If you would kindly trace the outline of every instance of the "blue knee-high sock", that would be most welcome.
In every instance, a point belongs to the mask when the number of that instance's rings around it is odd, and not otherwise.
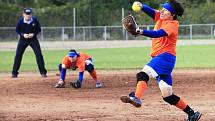
[[[64,82],[66,74],[66,69],[64,68],[61,69],[61,75],[60,73],[61,79],[62,80],[63,80]]]
[[[83,79],[84,71],[83,72],[79,72],[79,79],[78,79],[82,84]]]

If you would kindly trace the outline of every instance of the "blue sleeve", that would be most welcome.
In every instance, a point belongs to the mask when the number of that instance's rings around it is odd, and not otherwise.
[[[162,29],[156,31],[150,30],[144,30],[143,33],[144,36],[153,38],[157,38],[169,35]]]
[[[24,32],[23,34],[20,29],[22,22],[21,24],[21,19],[19,19],[18,23],[17,21],[16,30],[17,34],[20,34],[18,35],[23,36]]]
[[[79,72],[79,79],[78,80],[82,82],[83,80],[84,70],[83,72]]]
[[[144,12],[149,16],[154,19],[155,19],[155,12],[156,14],[155,10],[150,7],[146,5],[142,4],[143,5],[142,8],[143,13]]]
[[[60,73],[61,78],[60,76],[61,80],[63,80],[64,82],[66,74],[66,69],[64,68],[61,69],[61,75]]]

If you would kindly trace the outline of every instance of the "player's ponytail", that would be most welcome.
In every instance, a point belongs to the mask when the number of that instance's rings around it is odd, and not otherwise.
[[[174,0],[169,0],[169,2],[168,2],[175,11],[174,15],[175,13],[175,15],[173,19],[176,20],[178,15],[179,16],[181,17],[182,16],[184,12],[184,8],[182,6],[178,1]]]

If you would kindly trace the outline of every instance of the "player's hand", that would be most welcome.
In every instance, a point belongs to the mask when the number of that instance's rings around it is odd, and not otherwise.
[[[23,36],[26,40],[27,39],[29,38],[29,34],[23,34]]]
[[[78,89],[76,88],[81,88],[81,84],[82,86],[81,81],[77,80],[76,82],[72,81],[74,82],[70,82],[70,84],[72,87]]]
[[[139,28],[137,28],[136,31],[137,34],[138,32],[138,35],[142,35],[143,34],[143,30]]]
[[[32,33],[27,34],[29,35],[29,38],[33,38],[34,34]]]

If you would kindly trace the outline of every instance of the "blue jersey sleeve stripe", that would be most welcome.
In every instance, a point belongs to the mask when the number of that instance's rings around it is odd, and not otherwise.
[[[143,4],[142,11],[144,12],[149,16],[154,19],[155,19],[155,12],[156,14],[155,10],[148,6]]]
[[[169,35],[162,29],[156,31],[150,30],[144,30],[143,33],[144,36],[153,38],[157,38]]]

